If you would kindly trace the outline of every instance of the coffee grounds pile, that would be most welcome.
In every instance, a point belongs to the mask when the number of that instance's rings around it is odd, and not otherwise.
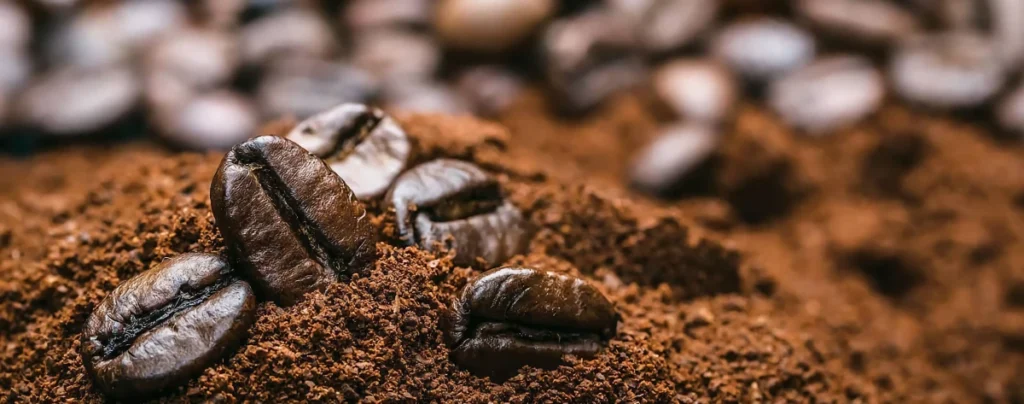
[[[622,318],[617,335],[597,357],[550,370],[528,369],[500,385],[472,375],[450,362],[438,322],[458,290],[483,269],[454,267],[450,258],[396,245],[392,214],[378,204],[368,205],[380,234],[377,264],[365,273],[285,309],[264,301],[246,342],[186,385],[159,396],[158,401],[557,402],[851,402],[1024,402],[1024,198],[1024,149],[992,140],[983,129],[891,105],[865,123],[822,140],[801,136],[758,107],[744,105],[713,162],[681,200],[656,200],[629,190],[624,176],[630,158],[649,140],[656,121],[642,96],[623,96],[581,121],[552,119],[539,92],[526,94],[494,123],[444,116],[399,116],[416,145],[418,163],[442,156],[470,160],[497,174],[506,192],[536,230],[528,253],[509,262],[586,278],[614,303]],[[131,144],[112,151],[84,146],[49,152],[21,161],[0,159],[0,389],[11,402],[103,402],[85,372],[78,351],[82,325],[100,300],[117,285],[166,258],[187,252],[223,253],[224,247],[210,211],[209,184],[222,155],[171,153],[151,144]],[[263,132],[281,134],[291,123],[278,121]]]

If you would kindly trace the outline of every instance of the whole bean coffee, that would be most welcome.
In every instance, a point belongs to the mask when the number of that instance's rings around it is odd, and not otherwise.
[[[524,252],[529,240],[526,224],[519,210],[503,197],[499,184],[489,175],[474,165],[463,161],[440,159],[420,165],[400,176],[386,198],[395,211],[398,233],[401,240],[408,245],[416,244],[428,250],[435,251],[440,248],[454,253],[454,262],[458,265],[472,265],[479,257],[489,266],[497,265],[514,255]]]
[[[445,335],[453,360],[476,375],[490,377],[496,381],[502,381],[514,375],[523,366],[554,368],[561,364],[565,354],[589,359],[597,354],[609,339],[615,335],[619,318],[612,304],[595,288],[581,279],[566,275],[526,268],[498,268],[485,273],[465,287],[453,304],[446,324]]]
[[[256,302],[253,292],[247,283],[232,276],[227,262],[218,256],[209,254],[185,254],[160,263],[156,267],[122,283],[97,306],[87,321],[81,337],[81,353],[84,365],[99,389],[114,397],[124,399],[138,399],[182,383],[216,361],[240,343],[254,320]]]
[[[259,292],[283,305],[293,304],[308,292],[322,289],[342,277],[362,271],[374,262],[376,251],[374,232],[364,207],[344,182],[324,162],[289,140],[273,136],[261,136],[236,146],[225,156],[211,185],[211,203],[216,222],[233,257]]]

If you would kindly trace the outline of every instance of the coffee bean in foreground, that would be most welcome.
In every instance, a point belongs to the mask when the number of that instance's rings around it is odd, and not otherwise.
[[[441,159],[420,165],[401,175],[385,199],[395,210],[398,234],[401,240],[408,245],[416,244],[423,248],[433,251],[440,245],[442,249],[454,252],[454,262],[458,265],[472,265],[479,257],[489,266],[497,265],[514,255],[524,252],[529,241],[527,226],[519,209],[503,197],[501,188],[494,178],[473,164],[457,160]]]
[[[397,176],[406,168],[411,152],[411,144],[404,130],[389,116],[380,110],[360,104],[349,103],[340,105],[332,109],[313,116],[297,125],[286,137],[322,159],[340,176],[359,199],[372,199],[384,194]]]
[[[454,302],[446,324],[445,335],[454,361],[474,374],[502,381],[514,375],[523,366],[553,368],[561,365],[566,354],[588,359],[595,356],[616,333],[619,317],[611,303],[595,288],[583,280],[575,277],[527,268],[509,268],[488,271],[467,285]]]
[[[273,136],[261,136],[236,146],[225,156],[211,185],[211,204],[216,221],[234,261],[262,295],[284,305],[293,304],[308,292],[325,288],[338,279],[361,271],[371,265],[376,256],[375,235],[365,209],[345,183],[324,162],[289,140]]]
[[[225,352],[237,347],[254,321],[256,302],[253,292],[247,283],[232,276],[227,262],[218,256],[209,254],[185,254],[160,263],[155,267],[121,284],[98,305],[88,319],[81,337],[81,353],[84,366],[99,389],[114,397],[124,399],[138,399],[183,383],[222,357]]]

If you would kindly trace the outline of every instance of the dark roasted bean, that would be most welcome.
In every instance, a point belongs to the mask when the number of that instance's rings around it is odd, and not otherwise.
[[[352,64],[374,75],[383,83],[401,81],[421,81],[431,78],[439,66],[441,59],[440,49],[432,39],[426,35],[394,29],[377,29],[359,33],[353,40]]]
[[[1016,67],[1024,56],[1024,2],[1017,0],[935,0],[931,6],[933,13],[937,13],[940,21],[945,28],[954,31],[968,31],[981,33],[991,40],[999,55],[1001,61],[1008,67]]]
[[[474,112],[480,116],[493,117],[505,109],[519,96],[525,85],[521,77],[499,66],[486,65],[471,68],[461,73],[457,81],[458,92],[470,103]]]
[[[161,128],[160,134],[170,142],[181,147],[198,150],[215,149],[226,149],[249,138],[256,131],[259,124],[259,117],[255,108],[248,99],[236,93],[226,90],[219,90],[196,97],[177,108],[173,108],[166,112],[168,116],[157,118],[158,123]]]
[[[256,300],[248,284],[231,276],[228,264],[220,257],[209,254],[185,254],[165,261],[121,284],[98,305],[86,322],[81,338],[81,353],[84,365],[99,389],[116,398],[138,400],[164,389],[182,384],[215,362],[241,342],[254,320]]]
[[[437,6],[435,26],[442,41],[448,46],[479,51],[502,51],[520,42],[536,31],[540,24],[552,15],[556,7],[556,2],[552,0],[494,0],[483,2],[475,0],[441,0]]]
[[[311,57],[327,57],[336,52],[337,45],[331,28],[316,12],[300,9],[292,9],[271,14],[261,18],[245,26],[241,34],[243,61],[255,64],[267,62],[275,58],[304,56]]]
[[[395,210],[398,234],[401,240],[407,245],[416,244],[431,251],[436,250],[438,244],[455,254],[453,260],[458,265],[472,265],[479,257],[489,266],[497,265],[514,255],[524,252],[529,240],[525,222],[519,210],[503,197],[499,184],[489,175],[473,164],[456,160],[440,159],[420,165],[400,176],[386,198]]]
[[[745,78],[754,82],[764,82],[780,76],[809,62],[813,59],[815,52],[814,40],[810,34],[791,24],[780,20],[765,17],[734,23],[726,27],[717,35],[712,44],[712,52],[736,72]]]
[[[283,305],[293,304],[308,292],[322,289],[342,277],[363,271],[374,262],[376,251],[374,231],[364,208],[341,178],[334,174],[326,164],[296,144],[282,137],[262,136],[236,146],[225,156],[211,186],[211,203],[216,222],[233,257],[259,292]]]
[[[549,26],[544,35],[542,44],[546,63],[546,76],[560,107],[567,112],[578,113],[591,109],[612,95],[641,82],[645,73],[645,66],[635,54],[635,36],[629,19],[604,9],[596,9],[570,19],[557,21]]]
[[[190,87],[200,90],[208,90],[229,83],[232,79],[240,63],[238,45],[234,38],[220,31],[196,29],[177,30],[156,42],[145,54],[145,75],[165,74],[183,82]]]
[[[381,100],[382,104],[390,110],[417,113],[430,113],[456,115],[464,115],[472,112],[468,102],[452,89],[443,83],[427,81],[429,82],[400,82],[385,86],[382,93]]]
[[[187,17],[186,9],[178,2],[170,0],[159,0],[155,1],[134,1],[105,4],[90,8],[77,15],[73,21],[47,40],[47,52],[52,65],[70,65],[82,67],[101,67],[120,62],[127,62],[137,50],[161,35],[185,24]]]
[[[348,26],[357,31],[376,28],[401,26],[412,27],[425,27],[430,24],[433,12],[433,0],[352,0],[344,11],[344,20]]]
[[[725,67],[714,61],[698,59],[681,59],[667,63],[656,70],[652,77],[652,89],[659,103],[667,107],[676,118],[696,120],[707,123],[718,123],[728,116],[734,107],[738,97],[735,79]]]
[[[961,108],[978,106],[990,99],[1002,86],[1005,81],[1005,72],[998,60],[996,50],[990,41],[980,36],[965,33],[949,33],[917,38],[904,44],[895,54],[890,65],[890,78],[896,92],[909,101],[933,108]]]
[[[141,92],[140,85],[132,71],[126,67],[114,66],[101,69],[72,67],[50,73],[31,85],[21,97],[17,108],[21,118],[49,133],[56,135],[70,135],[98,130],[122,118],[133,109]]]
[[[454,361],[474,374],[500,382],[514,375],[523,366],[554,368],[561,364],[566,354],[588,359],[595,356],[616,333],[619,318],[612,304],[595,288],[580,278],[527,268],[500,268],[486,272],[466,286],[454,302],[446,323],[445,336]]]
[[[613,0],[608,3],[617,12],[632,18],[636,28],[637,45],[649,52],[664,52],[679,48],[692,42],[712,24],[719,10],[719,0]]]
[[[14,2],[8,1],[0,2],[0,49],[24,51],[31,40],[32,30],[31,20],[28,14],[19,6]]]
[[[411,144],[404,130],[389,116],[380,110],[360,104],[344,104],[313,116],[297,125],[286,137],[325,161],[348,185],[357,198],[365,200],[383,195],[397,176],[406,168],[411,154]]]
[[[830,56],[816,61],[777,80],[771,84],[768,102],[776,112],[790,125],[813,134],[821,134],[856,122],[875,111],[881,105],[885,92],[885,82],[880,72],[867,59],[856,56]]]
[[[920,28],[915,16],[900,6],[891,2],[880,0],[798,0],[796,4],[796,12],[818,31],[837,40],[854,45],[888,46],[917,32]]]
[[[376,95],[379,87],[377,82],[369,72],[344,63],[307,58],[290,58],[277,61],[271,65],[267,74],[260,84],[258,95],[264,113],[269,117],[293,116],[299,119],[304,119],[343,103],[368,101]]]
[[[693,171],[712,156],[720,143],[721,136],[716,130],[706,125],[694,124],[677,124],[662,128],[658,137],[641,151],[633,161],[630,174],[630,178],[633,186],[651,194],[667,196],[683,183]]]

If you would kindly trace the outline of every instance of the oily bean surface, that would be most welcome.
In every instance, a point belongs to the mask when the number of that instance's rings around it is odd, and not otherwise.
[[[313,116],[297,125],[286,137],[327,162],[331,169],[341,177],[357,197],[363,200],[375,198],[384,194],[394,180],[407,166],[411,153],[411,143],[405,132],[396,121],[382,111],[365,105],[351,103],[341,105]]]
[[[527,365],[545,368],[557,367],[566,354],[589,358],[597,354],[616,331],[619,318],[612,304],[591,285],[579,278],[528,268],[507,267],[488,271],[467,285],[455,300],[445,327],[445,337],[456,363],[477,375],[490,377],[499,381],[512,376],[522,367]]]
[[[361,271],[372,265],[376,252],[374,231],[364,208],[345,183],[324,162],[293,142],[281,137],[261,136],[234,147],[224,158],[211,186],[211,203],[216,222],[232,256],[259,292],[283,305],[293,304],[308,292],[322,289],[338,279]]]
[[[120,399],[138,399],[183,383],[222,357],[223,353],[238,346],[254,320],[256,302],[253,292],[247,283],[232,276],[226,260],[212,254],[185,254],[163,262],[151,269],[121,284],[97,306],[87,321],[81,337],[81,353],[84,365],[98,387],[107,394]]]
[[[786,75],[771,84],[768,103],[789,125],[813,134],[819,134],[854,123],[877,110],[880,106],[885,94],[885,83],[881,73],[866,58],[849,55],[840,55],[823,58]]]
[[[992,41],[982,36],[965,32],[952,32],[914,38],[896,50],[890,65],[890,76],[895,91],[906,100],[925,106],[940,109],[972,108],[983,104],[1001,89],[1006,79],[1003,67],[998,60],[998,53]]]
[[[447,159],[440,159],[417,166],[399,177],[386,199],[395,210],[398,234],[401,240],[408,245],[416,244],[433,252],[440,243],[444,249],[455,253],[454,262],[458,265],[472,265],[480,257],[489,266],[497,265],[514,255],[524,252],[529,241],[527,226],[518,208],[504,198],[499,185],[491,176],[471,163]]]
[[[632,186],[642,191],[661,196],[667,196],[683,183],[691,173],[711,158],[721,142],[722,135],[711,126],[699,124],[676,124],[663,127],[657,138],[641,150],[631,164],[630,179]]]
[[[731,69],[750,81],[756,83],[760,83],[782,75],[807,63],[814,57],[815,51],[814,37],[800,28],[787,22],[767,17],[740,21],[724,27],[714,39],[711,45],[711,52],[725,62]]]

